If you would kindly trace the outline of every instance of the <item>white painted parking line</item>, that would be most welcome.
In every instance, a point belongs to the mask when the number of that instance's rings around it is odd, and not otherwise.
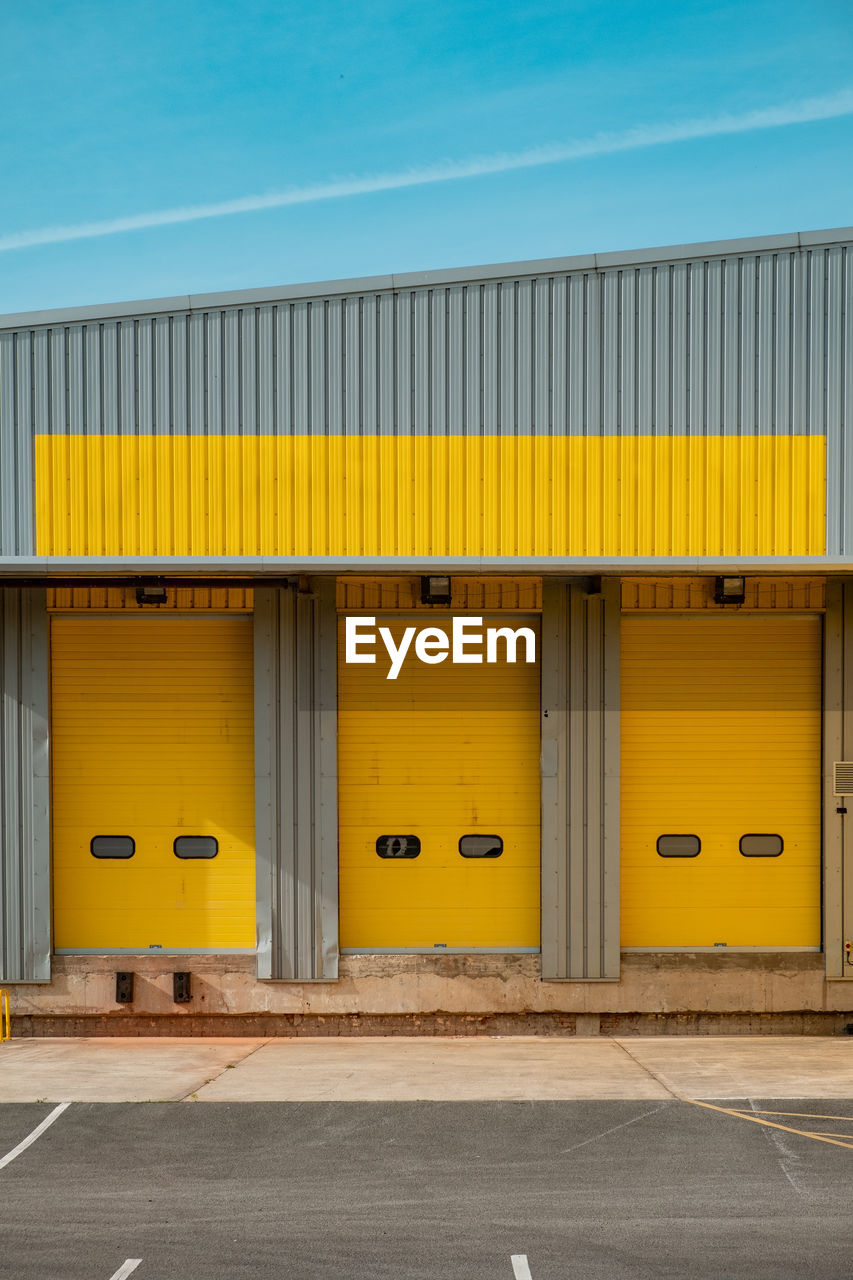
[[[515,1280],[532,1280],[531,1272],[529,1267],[527,1255],[521,1254],[516,1255],[512,1255],[511,1258]]]
[[[117,1271],[113,1275],[109,1280],[126,1280],[131,1274],[141,1263],[142,1259],[127,1259]]]
[[[6,1167],[38,1139],[59,1117],[71,1104],[68,1101],[57,1105],[51,1112],[21,1143],[0,1159],[0,1169]]]

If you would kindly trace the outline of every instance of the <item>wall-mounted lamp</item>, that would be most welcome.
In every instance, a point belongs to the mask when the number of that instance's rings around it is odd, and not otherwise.
[[[720,576],[715,578],[715,587],[714,598],[716,603],[725,604],[743,604],[745,600],[745,579],[741,577]]]
[[[165,604],[167,600],[167,593],[166,588],[161,579],[153,578],[138,582],[136,588],[136,600],[139,605],[158,605]]]
[[[450,606],[451,602],[451,580],[449,576],[421,576],[421,602],[425,604],[437,604]]]

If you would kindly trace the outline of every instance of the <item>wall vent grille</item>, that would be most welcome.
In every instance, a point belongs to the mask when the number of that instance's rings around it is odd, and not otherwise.
[[[838,796],[848,796],[853,795],[853,762],[849,761],[834,762],[833,795]]]

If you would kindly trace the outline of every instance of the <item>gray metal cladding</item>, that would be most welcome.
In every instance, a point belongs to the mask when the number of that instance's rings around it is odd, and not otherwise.
[[[543,584],[542,643],[542,977],[546,980],[618,979],[620,970],[619,833],[619,676],[620,584],[612,578],[591,594],[584,584],[548,581]]]
[[[822,344],[826,365],[827,505],[827,555],[849,555],[853,550],[853,450],[853,350],[853,254],[846,250],[828,250],[826,281],[827,304],[825,326],[822,332]]]
[[[313,580],[308,594],[285,588],[256,587],[254,613],[255,657],[255,767],[258,941],[258,977],[296,981],[336,981],[338,965],[337,814],[337,623],[334,578]]]
[[[32,371],[33,335],[8,333],[0,333],[0,555],[33,555],[35,548],[34,503],[34,417]]]
[[[57,325],[17,333],[14,366],[21,393],[17,422],[38,432],[106,434],[358,434],[659,435],[834,433],[838,449],[849,398],[850,257],[847,246],[820,246],[457,283]]]
[[[845,949],[845,942],[853,938],[853,837],[845,814],[851,800],[834,795],[834,767],[836,763],[853,759],[853,605],[853,579],[829,579],[827,583],[824,631],[823,728],[823,943],[826,960],[826,977],[832,979],[853,978],[853,964]]]
[[[48,733],[48,629],[45,591],[41,589],[0,589],[0,932],[0,983],[50,981],[50,855]]]

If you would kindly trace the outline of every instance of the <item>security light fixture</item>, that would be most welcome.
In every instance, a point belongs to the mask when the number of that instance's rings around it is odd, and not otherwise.
[[[716,603],[727,604],[743,604],[745,600],[745,579],[741,577],[734,577],[723,576],[715,578],[715,589],[714,598]]]
[[[451,600],[451,578],[447,576],[421,576],[421,602],[425,604],[437,604],[450,606]]]
[[[139,605],[158,605],[165,604],[167,599],[166,587],[160,579],[149,579],[138,582],[136,589],[136,600]]]

